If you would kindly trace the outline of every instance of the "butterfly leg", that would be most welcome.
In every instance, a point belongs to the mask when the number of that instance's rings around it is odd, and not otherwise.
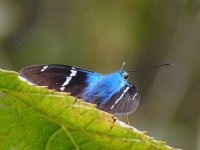
[[[126,117],[126,122],[129,126],[130,124],[128,117],[128,114]]]
[[[72,105],[75,105],[77,101],[77,100],[76,98]]]
[[[112,115],[113,120],[112,124],[113,123],[110,129],[111,131],[114,126],[117,119],[114,115],[113,117]]]

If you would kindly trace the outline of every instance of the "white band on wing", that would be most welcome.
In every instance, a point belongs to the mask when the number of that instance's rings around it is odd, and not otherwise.
[[[64,91],[66,85],[68,85],[72,78],[72,77],[76,76],[77,72],[76,70],[71,70],[70,69],[71,73],[70,75],[66,77],[66,81],[63,83],[61,88],[59,89],[62,91]]]
[[[111,105],[113,106],[109,109],[113,109],[115,105],[119,102],[126,92],[128,91],[129,87],[127,87],[123,92],[119,98],[115,101],[114,105]]]

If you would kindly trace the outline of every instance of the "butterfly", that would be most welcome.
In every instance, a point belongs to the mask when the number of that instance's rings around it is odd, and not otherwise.
[[[121,69],[109,74],[102,74],[83,69],[76,67],[66,65],[58,64],[50,64],[46,65],[38,65],[30,66],[20,69],[20,76],[30,82],[38,86],[45,86],[49,89],[61,92],[65,92],[69,93],[73,96],[85,102],[96,104],[97,108],[101,110],[112,114],[116,116],[123,115],[127,116],[136,110],[139,104],[139,96],[137,88],[131,83],[127,81],[129,74],[125,71]]]

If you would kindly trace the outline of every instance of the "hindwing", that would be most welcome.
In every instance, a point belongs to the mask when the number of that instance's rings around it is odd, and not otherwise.
[[[139,104],[139,96],[138,92],[136,88],[133,84],[129,83],[129,85],[123,85],[125,86],[121,88],[119,92],[115,93],[107,99],[105,103],[102,103],[97,106],[98,109],[108,112],[117,116],[118,115],[127,115],[135,111],[137,108]]]

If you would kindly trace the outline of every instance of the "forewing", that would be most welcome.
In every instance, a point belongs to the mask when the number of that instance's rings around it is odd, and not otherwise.
[[[107,99],[105,103],[101,104],[100,104],[96,107],[101,110],[105,111],[117,116],[120,115],[127,115],[135,111],[137,108],[139,104],[139,96],[138,92],[136,88],[133,84],[129,83],[129,85],[125,85],[124,88],[123,86],[119,92],[115,93]]]
[[[20,72],[20,76],[24,78],[28,81],[36,85],[41,86],[47,86],[47,88],[57,91],[65,92],[69,92],[74,96],[78,98],[82,98],[81,95],[85,87],[87,87],[89,83],[88,84],[87,80],[89,76],[93,76],[97,79],[101,77],[101,74],[75,67],[65,65],[55,64],[52,64],[48,65],[38,65],[26,67],[21,69]]]

